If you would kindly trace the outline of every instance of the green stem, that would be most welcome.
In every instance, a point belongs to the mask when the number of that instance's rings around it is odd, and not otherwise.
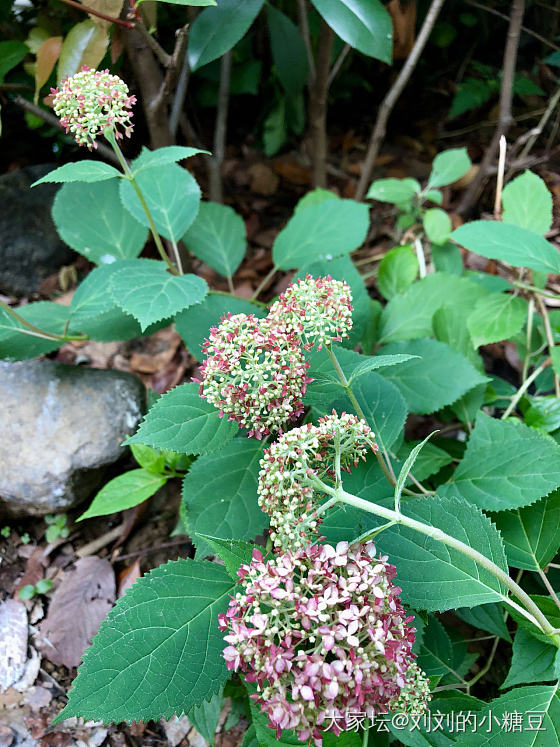
[[[129,180],[139,200],[148,221],[149,227],[157,249],[160,256],[168,266],[169,270],[176,275],[180,274],[179,270],[175,267],[169,258],[165,250],[149,209],[144,197],[126,160],[116,140],[112,131],[106,131],[105,136],[112,147],[120,163],[126,178]]]
[[[468,557],[494,575],[523,605],[523,608],[505,595],[503,599],[547,635],[556,646],[560,647],[560,636],[538,607],[529,596],[506,572],[475,549],[435,527],[413,519],[393,510],[389,509],[353,495],[343,490],[337,490],[323,483],[321,489],[328,494],[338,497],[339,501],[394,522],[410,528],[437,541],[441,542]]]
[[[274,275],[277,271],[277,267],[273,266],[271,269],[263,279],[255,291],[253,295],[250,300],[255,302],[260,294],[268,284]]]
[[[513,397],[507,408],[502,415],[501,418],[503,420],[507,418],[515,408],[517,404],[523,395],[536,378],[552,363],[549,357],[543,364],[533,371],[533,373],[529,376],[526,379]]]
[[[209,291],[209,295],[219,295],[234,298],[242,298],[233,293],[228,291],[224,291],[213,289]],[[258,301],[254,299],[249,299],[248,303],[259,307],[265,310],[269,309],[266,304],[262,302]]]
[[[532,329],[534,310],[534,299],[530,298],[528,305],[527,325],[526,340],[526,346],[527,350],[523,365],[522,376],[522,382],[526,381],[531,355]]]
[[[512,283],[514,287],[520,288],[537,294],[541,296],[553,299],[557,301],[560,300],[560,296],[551,292],[541,289],[540,289],[535,286],[519,281],[513,281]]]
[[[26,330],[15,330],[23,333],[30,334],[33,336],[44,339],[64,342],[67,341],[81,341],[89,339],[87,335],[61,335],[54,333],[48,332],[37,327],[26,320],[8,305],[1,301],[0,302],[0,308],[4,309],[7,312],[26,328]]]

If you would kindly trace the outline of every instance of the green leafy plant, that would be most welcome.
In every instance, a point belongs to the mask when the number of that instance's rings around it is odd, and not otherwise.
[[[495,743],[508,744],[504,717],[512,713],[539,715],[544,740],[553,739],[560,714],[558,690],[560,633],[555,560],[560,544],[559,319],[546,308],[548,274],[560,272],[559,252],[544,237],[551,223],[551,197],[541,179],[527,171],[503,190],[503,221],[472,221],[452,231],[447,215],[437,207],[443,187],[460,178],[471,165],[463,149],[438,154],[426,185],[410,179],[374,181],[368,197],[395,204],[406,242],[387,253],[376,272],[380,303],[372,300],[350,254],[364,243],[369,227],[368,206],[321,189],[304,196],[274,242],[271,273],[296,270],[289,288],[269,306],[259,301],[262,285],[250,301],[210,289],[199,277],[183,273],[179,241],[231,282],[247,250],[241,224],[231,209],[202,201],[194,178],[176,163],[194,152],[177,146],[143,152],[129,165],[118,148],[114,121],[98,110],[94,121],[120,159],[122,172],[87,160],[55,170],[45,180],[64,182],[52,212],[63,237],[98,265],[79,285],[69,308],[40,301],[16,311],[2,304],[0,344],[5,357],[22,358],[54,350],[67,339],[128,339],[173,323],[201,365],[200,380],[181,384],[157,399],[129,442],[139,466],[105,485],[81,519],[117,511],[147,499],[171,476],[183,479],[182,521],[196,547],[195,557],[165,564],[137,581],[112,610],[87,652],[59,721],[75,715],[102,721],[145,720],[185,713],[211,738],[226,695],[253,721],[245,743],[273,744],[366,742],[385,723],[392,738],[411,744],[454,744],[457,735],[449,724],[434,735],[423,718],[430,713],[471,713],[493,725]],[[486,370],[480,346],[506,340],[515,344],[521,367],[513,384]],[[440,613],[447,610],[494,641],[484,657]],[[465,271],[460,246],[498,263],[500,275]],[[476,689],[501,652],[498,680],[504,694]],[[161,259],[139,258],[148,228]],[[67,124],[79,123],[80,100],[66,102]],[[459,738],[468,747],[489,741],[474,729]],[[65,532],[66,518],[51,517],[49,529]],[[87,206],[94,216],[67,209],[74,201]],[[357,707],[365,715],[357,727],[350,715]],[[398,713],[416,721],[401,729]],[[100,231],[101,216],[113,229]]]
[[[45,536],[48,543],[54,542],[59,539],[64,539],[68,537],[70,530],[67,524],[67,514],[60,514],[52,515],[48,514],[44,517],[47,528]]]
[[[34,585],[25,585],[19,590],[18,594],[19,598],[26,600],[32,599],[35,596],[47,594],[53,586],[53,583],[51,579],[41,579]]]

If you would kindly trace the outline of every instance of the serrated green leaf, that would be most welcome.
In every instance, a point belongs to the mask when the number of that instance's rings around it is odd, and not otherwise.
[[[412,607],[429,611],[441,611],[458,607],[471,607],[504,599],[507,595],[505,587],[494,575],[480,566],[467,556],[435,539],[403,526],[393,526],[380,533],[376,539],[376,545],[381,552],[388,555],[398,570],[398,584],[403,588],[403,600]],[[502,541],[495,527],[483,513],[464,500],[437,496],[429,499],[423,498],[406,499],[401,510],[405,515],[437,528],[482,553],[507,573],[507,567]]]
[[[138,580],[117,603],[104,622],[85,656],[69,696],[69,702],[57,718],[57,722],[75,716],[107,722],[158,720],[182,713],[200,703],[218,690],[229,676],[221,652],[225,645],[217,624],[217,615],[227,608],[233,585],[226,569],[216,564],[181,559],[161,566]]]
[[[32,184],[32,188],[42,183],[51,182],[55,183],[74,182],[82,182],[91,183],[111,179],[122,176],[120,172],[114,167],[105,163],[86,159],[78,162],[66,164],[50,172]]]
[[[540,397],[530,397],[531,406],[524,412],[524,422],[531,427],[542,431],[548,433],[555,431],[560,427],[560,399],[554,395]]]
[[[198,154],[211,155],[210,152],[196,148],[181,146],[169,146],[151,150],[143,147],[141,154],[131,163],[131,170],[135,175],[149,168],[158,167],[184,160]]]
[[[531,594],[530,597],[544,615],[555,629],[560,629],[560,611],[555,601],[550,596]],[[549,645],[551,641],[549,636],[544,633],[529,620],[514,609],[510,609],[509,613],[518,626],[523,628],[535,638]]]
[[[279,269],[293,269],[318,260],[329,260],[357,249],[365,239],[369,224],[369,210],[367,205],[346,199],[328,201],[309,206],[294,215],[276,237],[273,247],[273,261]]]
[[[380,0],[312,0],[313,5],[326,22],[344,42],[366,55],[390,64],[392,60],[393,32],[391,17]]]
[[[0,359],[21,360],[29,359],[42,354],[46,354],[59,348],[62,344],[62,340],[52,340],[30,335],[25,326],[12,315],[4,309],[0,307]],[[53,334],[62,335],[69,318],[68,308],[54,302],[40,301],[15,308],[15,312],[29,323],[45,331]]]
[[[230,207],[216,203],[208,202],[201,202],[197,216],[183,238],[187,247],[193,254],[211,267],[224,277],[232,277],[238,268],[245,254],[247,242],[244,220]]]
[[[187,715],[188,718],[198,732],[210,745],[214,745],[214,739],[217,728],[220,715],[224,705],[224,698],[221,690],[214,694],[210,699],[188,710]]]
[[[264,0],[220,0],[219,4],[214,7],[205,8],[196,18],[189,30],[188,58],[190,70],[194,71],[220,57],[234,46],[245,34],[260,11]]]
[[[430,476],[435,474],[452,461],[452,457],[442,449],[427,441],[418,454],[414,466],[413,474],[416,479],[421,481]],[[397,459],[403,463],[412,451],[420,442],[414,441],[403,443],[397,452]]]
[[[501,341],[513,336],[522,329],[527,317],[528,302],[523,298],[508,294],[491,294],[478,301],[474,309],[467,319],[467,324],[474,347]]]
[[[374,199],[383,202],[387,202],[399,205],[409,202],[413,197],[419,193],[421,188],[419,183],[416,179],[410,178],[397,179],[397,178],[378,179],[372,183],[366,196],[367,199]]]
[[[428,187],[431,189],[451,184],[463,176],[471,168],[471,162],[465,147],[461,148],[451,149],[438,154],[435,158],[432,165],[432,170],[428,182]]]
[[[389,300],[409,287],[417,277],[419,264],[415,253],[411,246],[405,244],[401,246],[391,249],[383,258],[379,266],[377,281],[378,289],[382,296],[387,300]]]
[[[431,336],[433,334],[432,319],[435,312],[444,305],[456,307],[464,314],[465,308],[472,308],[478,299],[486,295],[486,290],[464,278],[438,272],[429,275],[421,280],[414,283],[407,291],[392,298],[383,309],[380,320],[378,341],[382,343],[406,340]]]
[[[493,518],[502,535],[504,542],[509,565],[513,567],[533,571],[537,571],[544,568],[555,556],[560,546],[560,491],[556,490],[548,496],[525,508],[520,508],[510,511],[505,511],[494,514]]]
[[[457,616],[474,627],[493,634],[511,643],[511,637],[505,623],[504,618],[503,609],[501,605],[497,603],[490,603],[471,608],[460,608],[453,611]]]
[[[286,92],[295,97],[304,87],[308,76],[308,61],[304,41],[298,28],[289,17],[271,5],[267,4],[266,11],[268,25],[270,36],[270,43],[273,61],[276,73]]]
[[[447,240],[452,230],[452,226],[451,221],[447,213],[439,208],[431,208],[424,213],[423,220],[423,225],[425,233],[430,241],[437,245],[443,245]]]
[[[219,325],[221,318],[226,316],[228,312],[234,314],[252,314],[260,318],[266,315],[262,308],[243,299],[210,293],[201,302],[183,311],[176,316],[175,323],[177,331],[181,336],[188,350],[197,360],[201,361],[203,357],[201,347],[204,341],[209,335],[211,328]]]
[[[434,314],[432,320],[433,330],[436,338],[440,341],[445,343],[465,356],[477,370],[483,372],[484,369],[482,359],[473,344],[467,325],[467,321],[464,310],[455,305],[451,306],[443,305]]]
[[[220,449],[234,437],[238,424],[220,417],[217,409],[198,396],[198,385],[194,382],[178,386],[159,398],[144,418],[137,432],[126,443],[143,443],[156,448],[167,449],[187,454],[202,454]]]
[[[174,163],[169,163],[140,170],[135,178],[149,209],[158,233],[168,239],[177,242],[181,239],[197,215],[200,201],[200,189],[194,177],[187,171]],[[130,181],[122,178],[119,185],[120,196],[123,204],[133,217],[144,226],[149,227],[149,222],[143,207]]]
[[[196,536],[202,538],[205,543],[209,545],[214,553],[220,557],[232,579],[236,582],[239,580],[237,572],[241,565],[250,563],[252,559],[252,554],[255,546],[250,543],[238,540],[230,539],[224,539],[196,532]]]
[[[473,733],[467,733],[461,736],[461,747],[512,747],[513,740],[516,747],[557,747],[560,735],[560,701],[558,697],[558,684],[548,686],[542,685],[516,688],[489,703],[478,715],[478,724],[484,719],[485,728]],[[514,724],[512,716],[515,712],[521,715],[521,726],[513,735],[511,726],[506,730],[499,725]]]
[[[133,258],[139,255],[146,242],[147,230],[124,209],[120,202],[117,180],[107,181],[89,184],[80,182],[64,184],[58,191],[52,207],[52,216],[58,232],[63,240],[73,249],[97,264],[108,264],[116,260]]]
[[[451,235],[452,239],[469,250],[486,258],[499,260],[510,264],[515,267],[526,267],[547,273],[560,273],[560,254],[556,247],[539,235],[525,228],[515,225],[493,221],[480,220],[465,224],[454,231]]]
[[[431,248],[432,259],[436,271],[459,276],[463,275],[464,268],[462,255],[458,246],[449,241],[445,241],[442,245],[433,244]]]
[[[139,322],[143,331],[152,323],[174,316],[178,312],[202,301],[208,292],[208,286],[203,279],[193,274],[173,275],[167,271],[166,266],[163,262],[147,259],[137,259],[123,263],[111,276],[110,283],[114,301],[126,312],[135,317]]]
[[[348,379],[349,384],[361,376],[371,371],[400,364],[418,356],[403,354],[396,355],[379,355],[366,357],[364,361],[358,363],[352,371]]]
[[[329,190],[321,188],[315,188],[315,189],[307,193],[299,200],[294,209],[294,214],[295,214],[308,207],[319,204],[334,199],[341,199],[338,195]]]
[[[166,460],[166,455],[158,450],[155,450],[150,447],[143,444],[131,444],[130,448],[134,458],[143,469],[154,474],[161,474],[165,468]]]
[[[402,466],[395,484],[395,510],[400,511],[400,502],[403,489],[407,481],[418,456],[424,446],[426,445],[432,434],[429,434],[426,438],[411,449]]]
[[[420,339],[407,342],[393,343],[381,349],[383,354],[400,354],[405,352],[418,357],[386,370],[381,374],[398,388],[405,400],[410,411],[419,414],[428,414],[452,403],[472,388],[487,381],[470,363],[467,359],[444,343],[429,339]]]
[[[259,461],[262,455],[263,443],[255,439],[235,438],[216,453],[204,455],[196,461],[184,479],[182,493],[186,508],[187,527],[190,534],[209,534],[226,539],[249,540],[262,533],[269,523],[269,518],[259,507],[257,501],[257,484],[259,469]],[[204,542],[197,542],[197,556],[202,557],[210,552],[208,544]]]
[[[98,516],[115,513],[135,506],[145,501],[161,488],[168,481],[166,477],[149,472],[144,469],[135,469],[124,473],[111,480],[97,493],[88,509],[79,517],[78,521]]]
[[[518,628],[513,643],[513,654],[510,669],[506,679],[501,686],[501,690],[520,684],[540,683],[548,681],[557,681],[560,676],[560,650],[556,646],[539,641],[522,628]]]
[[[502,219],[504,223],[516,225],[542,235],[549,231],[552,223],[552,211],[553,205],[552,196],[544,181],[538,176],[530,171],[526,171],[505,186],[502,195],[503,210]]]
[[[424,630],[423,642],[419,653],[417,662],[419,667],[424,671],[427,676],[433,676],[437,675],[441,676],[449,674],[451,668],[453,663],[453,654],[451,641],[442,623],[436,617],[431,617],[427,625]]]
[[[558,487],[560,483],[560,447],[550,438],[520,423],[516,424],[494,419],[481,411],[477,417],[475,427],[469,439],[464,457],[453,474],[452,481],[440,486],[439,493],[444,496],[460,496],[475,505],[486,510],[500,511],[529,505]]]

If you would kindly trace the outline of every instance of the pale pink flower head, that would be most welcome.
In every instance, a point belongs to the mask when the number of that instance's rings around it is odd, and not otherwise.
[[[122,79],[106,70],[98,71],[83,66],[80,72],[71,77],[65,77],[61,82],[59,88],[50,90],[54,96],[53,103],[54,110],[67,132],[72,133],[78,145],[85,145],[90,149],[97,147],[95,142],[98,135],[112,131],[117,139],[123,137],[120,127],[129,138],[133,128],[131,121],[132,112],[131,107],[136,101],[135,96],[130,96],[128,88]]]
[[[337,452],[341,470],[348,471],[366,457],[369,450],[374,451],[378,448],[371,430],[367,423],[354,415],[343,413],[339,416],[334,410],[332,415],[320,418],[317,425],[306,424],[281,435],[271,447],[264,450],[260,465],[258,488],[260,508],[271,517],[270,537],[276,546],[286,548],[302,547],[315,537],[321,519],[315,512],[324,495],[317,487],[317,477],[331,486],[336,483]]]
[[[201,367],[200,396],[218,408],[221,416],[226,415],[243,427],[249,428],[249,435],[259,439],[273,432],[281,431],[288,422],[296,420],[303,412],[303,399],[307,385],[311,380],[307,375],[308,364],[298,339],[284,331],[271,328],[266,320],[257,319],[254,315],[228,314],[217,327],[212,328],[202,348],[206,357]]]
[[[231,601],[227,613],[220,615],[219,623],[227,645],[223,653],[228,669],[242,672],[247,682],[257,686],[252,697],[269,719],[268,726],[275,730],[279,740],[283,729],[295,729],[301,741],[311,740],[320,747],[324,731],[329,729],[336,734],[350,725],[351,712],[364,712],[370,717],[396,709],[416,713],[424,710],[430,697],[427,680],[414,662],[412,650],[415,634],[399,598],[400,588],[393,584],[395,570],[384,557],[377,558],[373,542],[349,544],[342,541],[336,547],[313,544],[266,559],[256,550],[251,563],[240,568],[240,590]]]
[[[350,288],[345,281],[334,280],[330,276],[314,278],[309,274],[290,285],[287,289],[270,308],[268,318],[271,323],[286,331],[297,335],[306,349],[311,349],[315,344],[320,350],[323,345],[346,338],[352,327],[352,296]]]

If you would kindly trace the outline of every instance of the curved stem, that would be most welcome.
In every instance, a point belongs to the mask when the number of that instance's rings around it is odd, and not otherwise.
[[[276,272],[277,268],[274,264],[271,269],[263,279],[255,291],[253,295],[250,300],[255,301],[263,290],[267,287],[270,281]]]
[[[393,510],[381,506],[341,490],[334,489],[327,485],[323,485],[322,490],[331,495],[336,495],[339,501],[407,527],[441,542],[468,557],[491,573],[522,603],[523,608],[504,595],[503,600],[522,614],[551,639],[556,646],[560,647],[560,636],[535,603],[530,597],[506,572],[475,549],[435,527],[413,519]]]
[[[508,417],[515,408],[517,404],[523,395],[536,378],[551,364],[551,360],[549,357],[543,364],[534,370],[530,376],[529,375],[513,397],[507,408],[502,415],[501,418],[503,420]]]
[[[20,329],[14,328],[14,330],[29,334],[39,338],[62,342],[69,341],[81,341],[89,339],[87,335],[61,335],[42,330],[26,320],[13,309],[11,307],[0,300],[0,308],[3,309],[16,319],[20,323],[27,329]]]
[[[129,180],[138,198],[146,216],[157,250],[161,257],[167,265],[170,271],[175,275],[180,274],[169,258],[165,250],[144,197],[126,160],[116,140],[112,131],[108,131],[104,135],[112,147],[118,159],[126,178]]]

